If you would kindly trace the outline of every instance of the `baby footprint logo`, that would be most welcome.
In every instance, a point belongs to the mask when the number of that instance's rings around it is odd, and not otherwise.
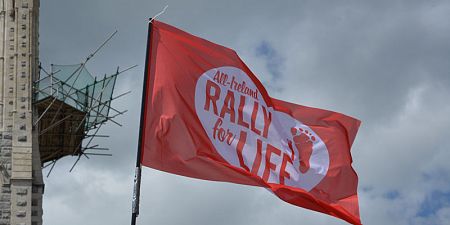
[[[294,141],[288,140],[288,145],[291,151],[291,158],[293,162],[296,154],[299,159],[300,163],[299,168],[300,172],[304,174],[310,169],[310,160],[313,150],[313,146],[317,138],[310,132],[301,128],[291,127],[292,140]],[[294,146],[297,151],[295,155]]]

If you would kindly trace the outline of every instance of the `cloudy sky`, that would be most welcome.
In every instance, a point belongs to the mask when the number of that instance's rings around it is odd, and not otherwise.
[[[59,161],[46,183],[44,202],[44,224],[124,225],[129,223],[139,118],[140,102],[146,43],[147,18],[159,12],[166,5],[170,6],[160,20],[212,41],[235,49],[266,86],[271,96],[296,103],[340,112],[359,118],[363,123],[352,150],[355,168],[360,178],[359,191],[361,216],[364,224],[414,224],[449,225],[450,218],[450,121],[450,1],[425,1],[271,1],[148,0],[41,0],[40,23],[40,55],[43,65],[58,64],[72,64],[80,62],[116,29],[120,32],[86,67],[99,75],[115,72],[116,66],[124,67],[136,64],[140,66],[119,78],[116,94],[132,90],[132,94],[114,102],[115,108],[130,111],[117,120],[125,126],[107,125],[99,132],[112,137],[95,142],[112,150],[113,157],[93,157],[89,160],[83,159],[71,174],[68,171],[76,159],[69,157]],[[347,224],[339,219],[286,204],[264,189],[231,184],[202,181],[164,173],[145,168],[143,172],[140,224],[177,225],[211,224],[216,225],[271,225],[310,224],[314,225]]]

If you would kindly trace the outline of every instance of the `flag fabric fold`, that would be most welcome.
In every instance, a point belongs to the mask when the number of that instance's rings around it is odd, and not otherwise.
[[[143,126],[141,141],[141,164],[162,171],[200,179],[235,183],[263,187],[270,190],[281,199],[294,205],[335,216],[354,224],[361,224],[358,207],[357,188],[357,176],[351,165],[352,161],[350,151],[361,121],[339,113],[293,104],[270,97],[261,83],[233,50],[197,37],[154,19],[149,33],[146,74],[147,80],[144,96]]]

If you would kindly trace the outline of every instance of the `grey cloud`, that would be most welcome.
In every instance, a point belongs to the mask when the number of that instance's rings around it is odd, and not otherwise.
[[[139,64],[138,68],[121,77],[117,87],[121,92],[132,90],[132,94],[114,103],[115,108],[130,110],[126,115],[118,118],[124,127],[109,124],[101,131],[112,138],[96,141],[102,146],[111,148],[114,157],[82,160],[72,174],[67,172],[75,159],[70,157],[58,162],[52,175],[47,179],[44,203],[44,222],[48,224],[121,224],[129,223],[132,186],[138,129],[147,22],[147,18],[153,16],[168,3],[169,9],[160,19],[196,35],[235,49],[258,77],[269,86],[269,93],[274,97],[306,105],[345,113],[361,119],[363,124],[353,147],[354,165],[360,178],[360,201],[363,224],[446,224],[450,215],[447,202],[433,212],[434,218],[416,216],[422,205],[436,191],[449,192],[450,167],[448,163],[450,146],[447,140],[450,133],[450,62],[450,3],[443,1],[253,1],[178,1],[108,0],[86,1],[49,0],[41,2],[40,46],[41,60],[47,67],[50,63],[67,64],[80,62],[110,34],[117,28],[120,32],[111,42],[87,67],[92,71],[101,75],[106,72],[114,72],[116,66]],[[143,178],[142,205],[139,224],[310,224],[346,224],[338,219],[289,205],[262,189],[237,185],[200,181],[145,169]],[[259,43],[268,42],[280,59],[279,74],[275,79],[272,74],[275,68],[256,53]]]

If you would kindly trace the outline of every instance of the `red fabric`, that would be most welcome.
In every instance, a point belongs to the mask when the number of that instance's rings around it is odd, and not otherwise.
[[[153,21],[149,40],[150,50],[148,54],[147,83],[145,93],[141,157],[141,164],[159,170],[190,177],[208,180],[228,182],[258,186],[268,188],[282,200],[298,206],[332,215],[354,224],[360,224],[357,193],[357,176],[351,165],[352,161],[350,150],[360,124],[358,120],[335,112],[302,106],[271,98],[258,80],[233,50],[210,42],[158,21]],[[200,118],[196,110],[196,86],[200,81],[200,76],[207,71],[225,66],[237,68],[248,75],[246,85],[251,86],[251,80],[256,87],[259,103],[253,108],[259,110],[250,114],[243,112],[244,104],[242,100],[252,101],[251,95],[240,92],[240,97],[229,96],[224,101],[231,104],[228,108],[218,107],[215,117],[214,112],[214,87],[221,87],[221,94],[225,93],[225,84],[208,82],[209,88],[200,89],[211,97],[199,100],[204,108],[214,119],[223,117],[223,126],[231,126],[230,123],[239,124],[246,132],[234,133],[240,141],[236,146],[238,167],[231,163],[219,151],[207,133],[210,129],[201,123],[208,123],[208,119]],[[294,173],[285,171],[287,167],[294,168],[294,160],[300,160],[300,165],[295,174],[303,174],[315,165],[309,165],[308,157],[314,158],[314,154],[302,152],[295,156],[294,144],[300,153],[300,147],[313,149],[312,143],[319,143],[314,136],[324,142],[328,152],[329,162],[328,169],[321,180],[309,190],[284,184],[292,179]],[[293,134],[304,130],[291,128],[293,140],[289,144],[290,151],[267,145],[264,141],[267,135],[262,126],[263,122],[253,122],[267,114],[265,122],[273,119],[270,132],[278,132],[273,130],[278,120],[268,117],[271,111],[274,117],[279,114],[286,115],[310,128],[309,139],[302,140]],[[249,161],[249,157],[242,156],[242,151],[247,152],[245,141],[259,135],[262,141],[255,146],[253,166]],[[239,90],[235,85],[234,94]],[[230,106],[234,101],[236,106]]]

